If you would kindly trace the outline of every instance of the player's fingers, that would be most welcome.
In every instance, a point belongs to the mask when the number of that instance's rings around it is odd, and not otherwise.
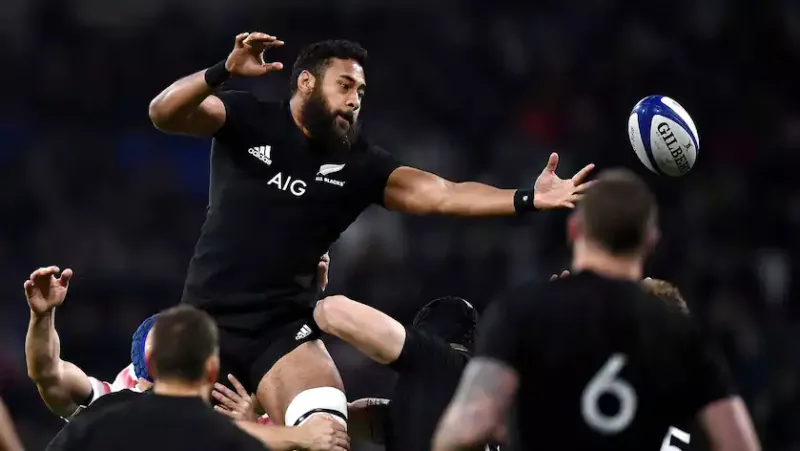
[[[236,36],[235,39],[235,46],[239,48],[243,47],[245,39],[249,36],[250,33],[244,32],[246,33],[241,33]]]
[[[249,394],[247,391],[239,381],[232,374],[228,374],[228,379],[234,387],[237,393],[243,398],[249,398]]]
[[[225,396],[229,398],[235,402],[239,402],[241,399],[239,395],[224,385],[219,383],[215,383],[215,389]]]
[[[274,36],[261,32],[250,32],[244,41],[245,43],[256,42],[268,42],[275,41],[277,38]]]
[[[266,48],[274,48],[282,46],[286,43],[285,42],[277,39],[275,39],[276,40],[262,42],[263,47]]]
[[[226,396],[221,392],[216,390],[212,390],[212,395],[216,400],[226,407],[232,411],[237,411],[237,403],[232,399],[230,397]]]
[[[590,172],[594,169],[595,165],[593,163],[586,166],[578,172],[572,177],[572,182],[576,185],[580,184],[587,177]]]
[[[215,411],[235,420],[239,419],[239,416],[234,412],[223,407],[221,406],[217,405],[213,407]]]
[[[273,62],[269,63],[266,63],[262,64],[262,69],[264,70],[264,74],[265,73],[276,71],[279,71],[283,69],[283,64],[279,62]]]
[[[48,268],[46,267],[41,267],[32,272],[30,276],[30,280],[34,280],[47,274]]]
[[[569,270],[565,270],[561,272],[560,277],[560,278],[564,278],[569,276],[570,274]]]
[[[551,153],[548,160],[545,170],[545,172],[555,172],[559,161],[559,157],[557,153]]]
[[[24,283],[24,287],[26,295],[26,297],[30,298],[33,294],[33,290],[34,286],[33,282],[30,280],[26,280]]]
[[[342,434],[347,437],[347,431],[346,427],[341,424],[332,417],[327,417],[336,434]]]
[[[575,207],[574,203],[569,201],[566,201],[561,204],[563,208],[574,209]]]
[[[585,182],[575,186],[575,188],[574,192],[577,193],[584,193],[596,183],[598,181],[588,181],[590,182]]]
[[[553,281],[558,279],[560,277],[556,274],[554,274],[550,276],[549,281]]]
[[[327,252],[321,256],[320,261],[326,263],[330,263],[330,257],[329,252]]]
[[[67,287],[73,275],[73,272],[69,267],[62,272],[60,277],[58,279],[59,284],[63,287]]]
[[[335,441],[336,445],[342,449],[349,449],[349,438],[347,434],[342,434],[344,435],[338,435],[335,437]]]

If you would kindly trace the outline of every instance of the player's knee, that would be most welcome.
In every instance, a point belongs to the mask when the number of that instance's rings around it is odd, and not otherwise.
[[[303,391],[294,398],[287,408],[285,416],[285,424],[288,426],[298,426],[308,420],[311,416],[319,414],[325,414],[330,415],[338,422],[346,427],[347,425],[347,400],[345,395],[341,390],[331,387],[320,387]]]

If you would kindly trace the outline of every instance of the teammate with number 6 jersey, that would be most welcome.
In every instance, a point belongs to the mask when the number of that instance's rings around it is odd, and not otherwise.
[[[499,434],[507,424],[508,449],[623,450],[659,450],[671,425],[696,420],[706,432],[713,449],[753,451],[761,449],[746,408],[733,389],[724,365],[683,311],[640,289],[644,260],[659,238],[655,198],[644,183],[630,172],[618,170],[602,173],[568,221],[568,233],[573,249],[572,275],[567,278],[519,287],[492,305],[481,326],[476,356],[467,367],[455,396],[441,422],[434,439],[434,451],[467,449]],[[516,405],[509,418],[509,405]]]

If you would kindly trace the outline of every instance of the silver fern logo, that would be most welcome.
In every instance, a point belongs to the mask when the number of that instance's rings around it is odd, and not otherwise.
[[[321,176],[325,176],[333,173],[341,171],[345,166],[345,164],[323,164],[319,169],[317,175]]]
[[[322,182],[333,185],[342,187],[346,183],[343,181],[329,178],[328,175],[341,171],[345,166],[345,164],[325,164],[320,166],[315,179],[318,182]]]

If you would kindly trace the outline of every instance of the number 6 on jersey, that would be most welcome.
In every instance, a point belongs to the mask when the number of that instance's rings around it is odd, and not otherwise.
[[[626,381],[617,377],[620,370],[625,366],[627,356],[617,353],[610,357],[588,383],[583,391],[581,399],[581,410],[584,420],[593,430],[605,435],[610,435],[619,433],[628,427],[634,418],[637,408],[637,396],[633,387]],[[602,412],[598,404],[600,399],[604,395],[614,396],[619,401],[619,407],[616,413],[609,415]]]

